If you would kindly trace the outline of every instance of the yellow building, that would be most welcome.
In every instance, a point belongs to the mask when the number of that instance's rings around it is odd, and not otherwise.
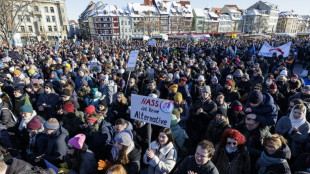
[[[298,32],[299,28],[299,21],[298,14],[296,14],[292,11],[290,12],[283,12],[279,13],[279,16],[277,26],[276,32],[279,33],[292,33],[294,34]]]

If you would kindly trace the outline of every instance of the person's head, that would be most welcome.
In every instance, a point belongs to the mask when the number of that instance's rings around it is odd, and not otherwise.
[[[124,119],[122,118],[120,118],[115,121],[115,125],[114,129],[115,133],[116,134],[125,129],[126,129],[127,125],[128,127],[128,122]]]
[[[86,136],[83,134],[78,134],[76,135],[68,141],[68,145],[67,154],[74,155],[75,151],[79,150],[83,150],[82,149],[84,145],[85,139],[86,141]]]
[[[212,76],[211,82],[214,86],[215,85],[218,83],[218,79],[215,75],[213,78]]]
[[[200,75],[197,80],[197,82],[199,86],[203,86],[203,85],[205,81],[205,80],[204,76]]]
[[[170,143],[170,142],[174,143],[174,141],[172,133],[170,128],[162,128],[160,131],[160,132],[158,136],[157,143],[160,144],[161,147],[163,147]]]
[[[41,127],[41,123],[39,119],[38,118],[34,118],[30,120],[27,124],[27,128],[29,132],[30,133],[37,132]]]
[[[98,107],[99,111],[106,111],[107,109],[107,104],[105,99],[103,99],[99,101]]]
[[[245,82],[249,80],[249,76],[246,72],[244,75],[243,73],[242,80],[244,82]]]
[[[262,85],[259,83],[256,84],[252,86],[253,91],[262,91]]]
[[[223,108],[219,108],[216,113],[216,117],[215,118],[217,123],[223,123],[226,119],[227,121],[227,111]]]
[[[33,108],[30,104],[27,104],[23,105],[20,109],[20,114],[24,120],[25,118],[26,120],[31,118],[33,113]]]
[[[69,101],[70,98],[72,94],[71,93],[70,89],[64,89],[62,92],[62,93],[61,97],[62,101],[66,102],[64,101]]]
[[[5,162],[4,161],[0,161],[0,174],[6,174],[7,172],[7,168],[8,168]]]
[[[211,91],[210,86],[203,86],[201,90],[201,98],[204,99],[210,99],[211,97]]]
[[[294,106],[298,104],[302,104],[303,105],[304,104],[303,100],[299,99],[294,99],[289,102],[288,111],[291,111]]]
[[[45,122],[44,125],[44,132],[48,135],[52,134],[53,133],[60,128],[60,125],[57,119],[55,118],[51,118]]]
[[[13,94],[15,98],[17,98],[21,97],[24,93],[24,86],[22,85],[17,85],[14,89]]]
[[[136,82],[135,78],[130,78],[128,82],[128,84],[130,87],[134,86]]]
[[[46,83],[44,86],[44,92],[48,94],[50,94],[52,91],[53,87],[52,83]]]
[[[86,71],[82,68],[81,67],[78,71],[78,75],[82,77],[86,74]]]
[[[148,84],[148,88],[152,90],[156,89],[156,82],[153,80],[151,80]]]
[[[116,101],[120,103],[125,104],[127,103],[127,99],[122,92],[118,92],[116,96]]]
[[[305,118],[306,113],[306,109],[305,105],[301,104],[296,104],[298,105],[295,105],[291,111],[290,116],[289,116],[291,120],[291,121],[296,120],[306,119]]]
[[[182,94],[178,92],[178,94],[177,92],[175,96],[174,97],[174,104],[176,105],[180,105],[182,103],[183,99],[183,98]]]
[[[247,114],[245,119],[246,127],[248,130],[252,130],[256,129],[259,125],[259,123],[256,119],[257,115],[254,113],[251,113]]]
[[[270,94],[275,94],[277,91],[277,86],[275,82],[274,82],[269,86],[269,90],[268,90]]]
[[[271,135],[264,140],[264,147],[266,151],[269,154],[267,155],[271,155],[273,154],[278,150],[285,144],[287,143],[287,140],[281,135],[277,134],[273,134]]]
[[[292,74],[290,80],[293,82],[297,82],[298,78],[298,75],[296,74]]]
[[[186,85],[187,79],[186,77],[181,77],[178,84],[179,86],[183,86]]]
[[[133,134],[128,130],[124,130],[115,135],[114,141],[115,140],[114,148],[113,146],[113,148],[118,151],[119,151],[118,161],[122,164],[126,164],[129,163],[129,158],[128,160],[127,152],[130,146],[132,146],[134,142],[133,139]]]
[[[243,107],[241,103],[237,100],[234,100],[231,104],[230,106],[232,110],[235,114],[238,114],[242,111]]]
[[[302,94],[305,95],[310,95],[310,85],[305,85],[302,89]]]
[[[263,101],[263,96],[262,92],[255,90],[251,92],[248,97],[249,102],[252,107],[256,107],[260,105]]]
[[[74,108],[75,110],[73,103],[69,102],[68,102],[64,105],[63,106],[63,110],[67,113],[74,113]]]
[[[112,165],[106,172],[106,174],[127,174],[127,172],[123,166],[119,164],[114,164],[116,165]]]
[[[231,79],[227,79],[229,80],[226,80],[225,85],[225,89],[229,91],[233,88],[234,84],[233,86],[233,81]]]
[[[216,94],[216,102],[219,104],[223,104],[224,102],[224,100],[225,98],[223,93],[220,92]]]
[[[171,93],[176,93],[178,89],[178,85],[177,84],[173,84],[175,85],[171,85],[168,89],[170,94]]]
[[[195,161],[197,165],[203,165],[207,163],[213,156],[215,152],[214,145],[210,142],[206,140],[202,140],[198,145],[196,149],[195,156]]]
[[[237,130],[235,129],[231,129],[229,128],[224,131],[221,137],[220,143],[222,147],[226,147],[225,146],[232,150],[235,150],[237,148],[242,149],[245,145],[246,139],[244,135]]]

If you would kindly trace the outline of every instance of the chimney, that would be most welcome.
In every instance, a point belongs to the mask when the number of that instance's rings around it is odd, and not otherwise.
[[[153,0],[144,0],[144,5],[154,5]]]

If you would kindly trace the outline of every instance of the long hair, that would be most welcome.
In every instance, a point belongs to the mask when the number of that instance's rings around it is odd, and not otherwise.
[[[227,138],[231,138],[236,140],[238,144],[239,145],[237,145],[239,149],[242,149],[245,145],[246,139],[244,135],[238,131],[239,130],[228,128],[230,129],[226,129],[223,133],[220,141],[220,145],[223,147],[225,147],[227,142]]]
[[[117,95],[120,95],[121,99],[121,102],[120,103],[125,105],[126,103],[127,105],[127,99],[122,92],[118,92]],[[118,102],[116,98],[115,101],[116,102]]]
[[[165,134],[168,138],[168,140],[166,144],[166,145],[170,143],[171,141],[174,145],[174,140],[171,129],[169,128],[163,128],[159,131],[159,135],[161,132],[165,133]],[[157,138],[156,142],[159,144],[159,139]]]
[[[123,146],[122,150],[119,151],[119,156],[117,161],[121,164],[124,165],[129,163],[129,159],[127,153],[129,147],[127,146],[121,145]]]
[[[118,164],[111,166],[106,172],[106,174],[109,174],[107,173],[112,172],[112,174],[127,174],[127,172],[123,166],[119,164]]]

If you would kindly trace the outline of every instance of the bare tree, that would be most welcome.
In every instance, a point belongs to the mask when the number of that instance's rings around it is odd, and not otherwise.
[[[261,15],[257,16],[247,16],[247,24],[246,24],[248,28],[248,31],[253,33],[254,30],[257,33],[266,32],[268,29],[268,17]]]
[[[0,36],[3,41],[7,42],[9,49],[12,45],[12,41],[14,34],[16,34],[19,29],[21,24],[25,19],[26,17],[30,15],[30,12],[28,8],[31,3],[33,3],[33,0],[0,0]]]
[[[150,12],[145,12],[146,16],[142,17],[140,21],[135,25],[136,29],[144,31],[143,32],[143,34],[147,34],[147,36],[151,37],[152,33],[153,33],[154,29],[158,29],[159,25],[159,18],[157,16],[153,17],[150,16]]]

